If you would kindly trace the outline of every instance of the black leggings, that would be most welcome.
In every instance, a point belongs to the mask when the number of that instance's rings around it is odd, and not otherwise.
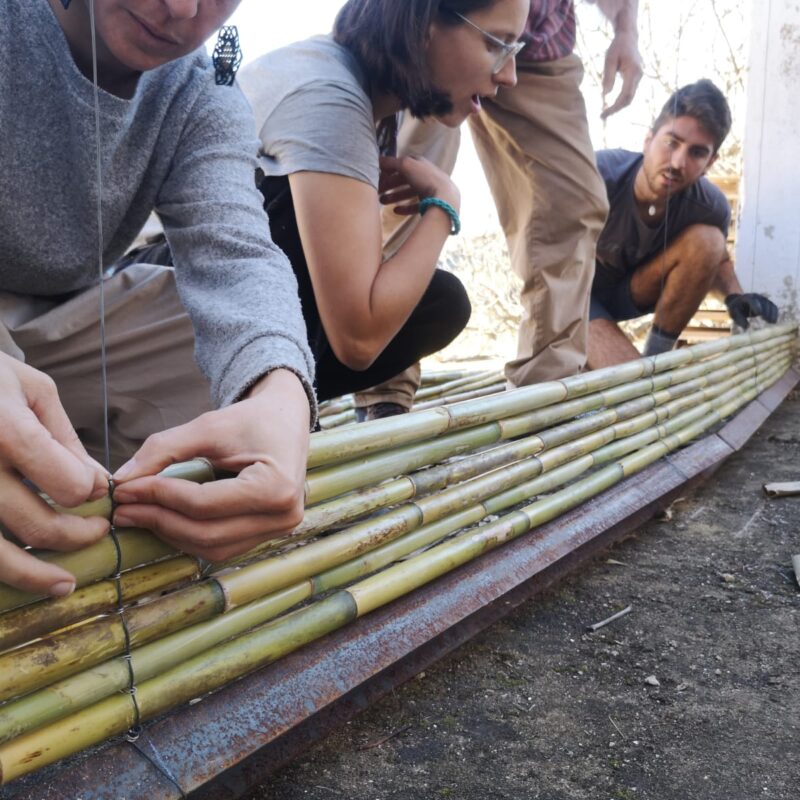
[[[272,238],[289,258],[298,282],[300,298],[310,347],[316,362],[316,387],[318,398],[324,400],[375,386],[398,374],[422,358],[444,348],[464,329],[470,317],[471,307],[466,291],[460,281],[450,273],[437,269],[425,293],[405,324],[368,369],[360,371],[350,369],[340,362],[333,352],[321,321],[298,229],[288,177],[265,177],[260,185],[269,217]]]

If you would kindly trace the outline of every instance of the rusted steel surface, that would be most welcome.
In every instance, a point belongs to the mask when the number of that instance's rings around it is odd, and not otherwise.
[[[748,439],[799,380],[792,371],[718,431],[623,482],[583,506],[449,574],[382,609],[195,704],[148,725],[137,746],[118,741],[0,789],[0,798],[17,800],[138,798],[172,800],[185,794],[210,800],[235,798],[372,703],[643,523],[688,487],[707,476]]]

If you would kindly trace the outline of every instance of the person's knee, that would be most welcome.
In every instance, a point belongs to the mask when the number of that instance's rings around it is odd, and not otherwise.
[[[726,243],[725,236],[719,228],[709,225],[698,224],[690,226],[684,230],[680,237],[680,246],[690,255],[694,268],[703,268],[709,272],[716,273],[726,253]]]
[[[460,280],[450,273],[445,273],[448,279],[449,287],[449,300],[452,305],[452,323],[455,330],[453,338],[459,334],[467,325],[471,316],[472,308],[468,293]]]
[[[603,317],[599,317],[590,320],[589,325],[589,342],[598,339],[602,339],[610,335],[612,336],[620,332],[618,323],[608,318]]]
[[[461,281],[454,274],[438,269],[436,276],[438,284],[438,289],[443,306],[446,311],[442,316],[441,322],[443,338],[446,338],[448,342],[456,338],[467,325],[470,318],[472,309],[470,300],[467,292]]]

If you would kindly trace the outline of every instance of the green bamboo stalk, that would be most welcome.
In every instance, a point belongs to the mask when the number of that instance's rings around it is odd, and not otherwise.
[[[422,400],[443,394],[480,379],[489,373],[483,372],[451,371],[439,373],[423,373],[421,381],[421,388],[417,393],[416,398]],[[340,417],[349,421],[355,418],[354,413],[346,416],[345,412],[353,412],[354,406],[354,398],[352,393],[338,398],[321,403],[319,413],[321,421],[329,417]],[[332,424],[325,421],[324,426]],[[500,376],[499,370],[496,374]]]
[[[507,523],[508,517],[503,523],[503,528],[499,537],[495,536],[494,539],[487,539],[483,546],[475,547],[475,537],[469,542],[470,548],[460,548],[474,555],[489,546],[494,546],[511,536],[518,535],[531,526],[529,524],[540,524],[553,516],[553,511],[559,513],[563,510],[565,503],[570,507],[569,502],[574,502],[574,498],[568,502],[562,497],[561,499],[547,498],[544,504],[544,513],[539,513],[533,514],[530,510],[537,506],[542,508],[543,502],[540,501],[529,508],[523,510],[523,514],[527,518],[528,522],[524,519],[520,519],[517,515],[512,515],[512,521],[510,525]],[[637,459],[624,459],[618,464],[612,465],[613,472],[602,471],[608,473],[603,476],[594,475],[582,483],[589,484],[595,489],[609,485],[619,479],[620,466],[621,464],[623,474],[628,474],[639,469],[647,460]],[[657,454],[655,457],[659,457],[663,453],[675,448],[689,439],[693,436],[705,429],[702,425],[695,425],[693,430],[689,435],[675,436],[670,437],[674,440],[668,447],[660,446],[654,449],[650,447],[650,456]],[[357,587],[351,587],[350,594],[356,598],[357,604],[360,599],[359,607],[362,611],[369,610],[369,603],[365,602],[365,596],[369,599],[370,595],[368,589],[370,578],[366,581],[362,581]],[[297,615],[308,613],[307,608],[274,624],[254,633],[263,635],[265,630],[273,633],[282,626],[286,625],[289,621],[294,622],[298,618]],[[438,556],[435,568],[429,568],[426,573],[428,578],[438,575],[437,569],[441,567],[442,558]],[[729,408],[733,409],[742,405],[746,400],[743,399],[741,393],[729,403]],[[332,629],[320,622],[320,615],[318,614],[314,617],[317,633],[320,629],[327,631]],[[5,761],[0,754],[0,761],[3,765],[3,772],[4,780],[10,779],[10,774]],[[706,428],[712,423],[720,419],[720,412],[715,411],[710,415],[712,419],[710,423],[707,421],[704,423]],[[773,370],[773,381],[782,374],[782,370]],[[92,725],[87,727],[97,727],[98,722],[95,714],[90,715],[94,721]],[[456,561],[452,556],[449,559],[449,568],[455,565]],[[397,596],[390,593],[388,599],[384,597],[383,601],[387,602]],[[296,640],[291,635],[288,639],[292,639],[292,648],[296,645]],[[272,653],[267,655],[266,659],[271,661],[271,656],[274,652],[274,648]],[[17,753],[25,750],[23,741],[21,751],[18,747]],[[378,578],[385,577],[386,573],[381,573]],[[451,542],[444,546],[449,547],[452,551]],[[319,611],[322,604],[316,604]],[[205,657],[204,661],[207,665],[209,660]],[[382,585],[386,586],[386,581],[383,581]],[[375,602],[374,591],[372,601]],[[339,604],[332,604],[339,608]],[[457,539],[463,540],[463,536]],[[18,746],[21,742],[15,742]],[[183,669],[188,665],[183,665]],[[26,759],[20,759],[19,760],[26,761]],[[560,495],[565,494],[561,491]],[[418,559],[423,557],[419,555]],[[218,659],[217,663],[221,663]]]
[[[427,388],[430,386],[446,383],[469,376],[478,374],[482,371],[467,369],[461,369],[459,370],[424,370],[421,375],[421,388]]]
[[[503,380],[502,373],[498,370],[491,370],[476,373],[466,374],[460,378],[435,386],[422,388],[415,394],[415,401],[424,401],[460,392],[468,388],[473,389],[482,387]]]
[[[133,651],[132,657],[137,683],[230,637],[261,623],[310,596],[339,587],[397,560],[491,514],[496,514],[519,502],[562,485],[594,466],[628,453],[695,422],[707,413],[710,404],[706,402],[668,421],[588,455],[584,455],[539,477],[491,497],[486,501],[454,513],[390,543],[290,587],[277,594],[256,601],[216,619],[166,637],[150,645]],[[37,693],[8,704],[0,710],[0,742],[71,712],[125,686],[128,679],[127,666],[117,661],[88,670]],[[723,397],[741,403],[741,393],[748,385],[733,386]],[[710,399],[721,393],[718,385],[705,392]]]
[[[446,395],[440,398],[436,398],[418,403],[414,403],[413,410],[418,411],[423,410],[441,405],[446,405],[482,397],[493,395],[506,390],[506,386],[505,381],[490,384],[485,387],[472,389],[451,395]]]
[[[352,394],[348,394],[331,400],[325,401],[319,404],[319,413],[320,417],[334,415],[354,408],[354,399]]]
[[[133,569],[121,575],[119,583],[119,595],[116,581],[100,581],[77,590],[67,597],[50,599],[16,609],[0,615],[0,652],[40,637],[82,620],[86,620],[98,615],[115,611],[120,596],[124,605],[153,593],[175,588],[181,584],[197,578],[199,574],[198,562],[194,557],[180,556]]]
[[[605,444],[617,436],[613,425],[549,451],[546,459],[534,458],[515,464],[503,473],[496,471],[394,510],[375,521],[369,520],[344,532],[283,555],[263,561],[190,588],[153,603],[129,610],[127,617],[131,643],[137,644],[154,639],[181,626],[209,618],[229,608],[245,604],[269,591],[282,589],[408,532],[419,526],[436,520],[458,508],[497,493],[509,483],[534,476]],[[80,629],[49,637],[0,658],[0,700],[23,694],[79,671],[84,666],[95,664],[121,651],[125,639],[119,618],[111,617],[84,625]],[[661,416],[655,411],[636,417],[639,427],[650,425]],[[692,396],[671,402],[678,410],[694,402]],[[582,432],[593,419],[578,420],[577,431]],[[635,400],[629,404],[628,414],[644,405]],[[543,448],[540,440],[530,445],[532,451]],[[713,391],[717,394],[726,384],[719,384]],[[35,668],[46,659],[48,667]],[[671,408],[664,408],[663,416],[673,412]],[[672,394],[665,390],[663,399],[667,400]]]
[[[333,464],[384,449],[411,443],[463,427],[467,427],[519,414],[560,401],[607,388],[715,355],[739,347],[747,346],[796,331],[796,324],[785,324],[717,340],[573,377],[507,392],[493,403],[482,399],[464,402],[458,406],[432,409],[383,421],[378,425],[365,425],[320,432],[313,437],[308,462],[309,468]]]
[[[319,421],[320,429],[324,431],[353,423],[356,421],[356,412],[354,408],[330,416],[320,417]]]
[[[303,541],[334,526],[351,522],[376,510],[474,476],[488,469],[500,466],[529,454],[527,450],[515,456],[519,445],[504,449],[496,448],[448,464],[444,464],[416,473],[414,478],[403,476],[382,485],[359,488],[355,492],[307,507],[304,521],[291,537],[266,542],[249,553],[224,563],[228,566],[249,562],[264,555]],[[732,352],[703,363],[682,368],[674,372],[638,381],[499,422],[501,439],[515,438],[580,414],[642,395],[655,389],[683,385],[687,391],[698,377],[709,374],[714,367],[721,367],[709,380],[731,375],[753,360],[752,354]],[[764,358],[786,346],[779,339],[777,347],[768,342],[754,347]],[[360,470],[375,479],[374,465]],[[485,429],[492,433],[486,438],[491,439],[495,431],[492,423]],[[384,472],[377,477],[386,477]]]
[[[519,436],[529,432],[537,422],[536,411],[510,420],[498,420],[438,437],[431,441],[420,444],[416,443],[370,455],[341,464],[318,468],[308,473],[306,483],[306,504],[310,507],[329,499],[387,478],[391,478],[418,468],[464,452],[465,448],[470,449],[491,444],[503,438]],[[597,407],[605,399],[601,393],[595,393],[593,403],[584,403],[585,398],[580,398],[568,411],[576,407],[586,409]],[[648,378],[637,382],[636,390],[648,391],[653,384],[652,379]],[[559,412],[551,410],[543,417],[553,419]],[[744,358],[752,357],[745,353]]]
[[[126,641],[122,621],[118,614],[101,618],[50,636],[0,655],[0,702],[28,693],[101,662],[124,651]],[[127,608],[125,615],[131,647],[151,641],[175,630],[220,614],[225,610],[225,599],[216,580],[206,580],[144,605]]]
[[[512,465],[501,473],[496,471],[450,488],[438,494],[420,499],[387,512],[376,520],[369,519],[327,538],[250,565],[241,570],[217,577],[228,599],[229,607],[248,602],[261,587],[282,588],[317,572],[407,533],[414,528],[439,518],[443,513],[453,511],[453,504],[475,502],[498,491],[498,485],[531,476],[605,444],[616,437],[615,426],[611,425],[561,445],[536,458],[532,455],[543,450],[546,444],[539,435],[524,442],[514,444],[515,452],[520,455],[526,447],[530,458]],[[646,427],[664,417],[697,403],[702,393],[670,401],[674,390],[663,390],[661,401],[669,401],[673,404],[660,412],[653,411],[634,417],[637,426]],[[741,385],[741,372],[714,387],[713,392],[718,393],[729,387]],[[595,422],[588,417],[569,426],[579,434]],[[626,412],[631,414],[641,409],[641,403],[634,400]],[[612,416],[601,415],[600,422],[607,422]],[[563,433],[554,441],[561,441],[568,437]],[[628,423],[623,430],[630,431],[633,427]]]
[[[117,566],[117,550],[111,538],[107,536],[94,544],[75,552],[31,551],[40,560],[60,566],[75,575],[78,588],[113,575]],[[116,530],[122,555],[122,571],[154,562],[163,558],[176,556],[175,550],[157,539],[147,530],[131,528]],[[9,610],[41,600],[45,595],[26,592],[0,583],[0,612]]]
[[[312,596],[312,584],[308,581],[260,599],[222,615],[168,635],[151,643],[131,649],[131,667],[137,684],[151,678],[215,645],[264,623]],[[33,693],[8,702],[0,707],[0,739],[1,743],[95,703],[115,692],[126,689],[131,681],[128,663],[121,657],[93,666]]]

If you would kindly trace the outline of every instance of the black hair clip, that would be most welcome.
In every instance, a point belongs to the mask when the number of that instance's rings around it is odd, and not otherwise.
[[[236,26],[224,26],[220,30],[212,55],[212,60],[215,70],[215,81],[217,85],[232,86],[238,69],[242,61],[242,52],[240,48],[238,30]]]

